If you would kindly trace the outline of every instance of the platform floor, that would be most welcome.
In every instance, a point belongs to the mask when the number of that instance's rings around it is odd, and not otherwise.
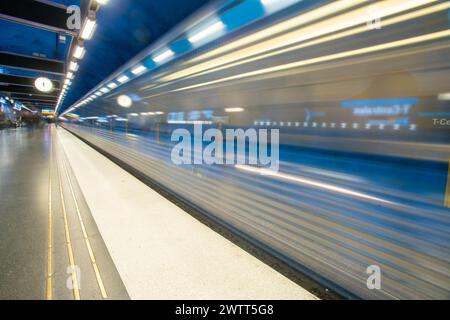
[[[89,299],[317,299],[313,295],[206,226],[103,156],[63,129],[50,128],[39,130],[22,129],[0,132],[0,299],[77,299]],[[80,288],[70,286],[75,279]],[[71,260],[78,268],[70,268]]]

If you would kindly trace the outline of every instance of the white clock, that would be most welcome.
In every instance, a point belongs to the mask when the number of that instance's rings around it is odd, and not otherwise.
[[[35,86],[39,91],[44,92],[50,92],[53,88],[53,84],[51,80],[45,77],[40,77],[35,80]]]

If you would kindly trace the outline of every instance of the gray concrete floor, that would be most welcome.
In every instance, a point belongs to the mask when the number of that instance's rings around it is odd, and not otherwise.
[[[51,127],[40,129],[22,129],[0,131],[0,299],[76,299],[78,290],[80,299],[128,299],[128,294],[101,237],[71,169]],[[75,291],[71,285],[72,274],[70,270],[76,270],[77,277],[80,289]],[[71,268],[69,256],[70,250],[73,257],[73,262],[76,268]],[[88,245],[93,249],[89,252]],[[51,267],[48,274],[48,264]]]

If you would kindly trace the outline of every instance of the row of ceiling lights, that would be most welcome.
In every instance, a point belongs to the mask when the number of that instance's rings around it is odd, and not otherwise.
[[[71,112],[80,107],[91,102],[95,99],[129,81],[130,77],[127,75],[120,75],[117,79],[102,87],[88,97],[71,108],[68,112]],[[219,30],[223,29],[227,26],[221,21],[219,21],[207,28],[188,38],[189,41],[193,44],[203,40]],[[175,52],[169,48],[164,49],[166,50],[161,50],[160,53],[155,55],[152,59],[157,65],[167,61],[171,58],[175,56]],[[148,68],[141,63],[139,63],[130,70],[133,75],[137,77],[149,70]],[[127,95],[122,95],[118,97],[117,101],[119,105],[126,108],[131,107],[132,101]]]
[[[206,40],[211,40],[221,35],[221,31],[225,30],[227,26],[220,19],[215,17],[206,25],[201,30],[194,28],[193,32],[188,32],[187,39],[193,46],[204,44]],[[117,77],[116,79],[91,92],[91,95],[82,100],[62,114],[69,113],[91,102],[97,98],[109,92],[130,80],[130,72]],[[175,56],[175,52],[167,47],[157,51],[152,58],[153,62],[158,65],[169,60]],[[143,61],[139,63],[130,69],[131,74],[136,77],[150,70],[144,65]],[[126,95],[122,95],[117,98],[117,102],[121,107],[128,108],[132,106],[132,99]],[[299,0],[260,0],[264,7],[268,7],[272,6],[277,1],[281,2],[285,1],[291,3],[297,2]],[[81,47],[77,47],[75,51],[75,56],[80,56],[84,55],[84,49]],[[108,2],[104,0],[101,2]]]
[[[75,74],[79,68],[79,61],[85,56],[86,50],[83,45],[84,41],[92,39],[96,28],[96,19],[94,10],[90,10],[81,30],[79,36],[77,45],[73,51],[72,58],[69,63],[68,69],[62,90],[61,90],[56,107],[55,112],[56,114],[64,99],[75,76]],[[99,5],[106,5],[109,0],[94,0]]]

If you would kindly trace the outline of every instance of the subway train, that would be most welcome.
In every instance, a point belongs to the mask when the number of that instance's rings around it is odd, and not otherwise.
[[[205,10],[189,19],[102,82],[75,105],[61,114],[60,125],[189,205],[194,209],[305,275],[346,298],[379,299],[450,299],[450,200],[449,196],[450,122],[450,3],[446,1],[304,1],[227,30],[226,15],[231,15],[238,5]],[[277,143],[279,161],[278,171],[272,171],[246,157],[244,163],[225,164],[179,163],[173,162],[173,151],[181,141],[173,135],[181,129],[193,137],[210,129],[217,129],[223,139],[216,141],[215,157],[225,157],[229,129],[279,133],[277,139],[268,139],[269,150]],[[190,31],[209,23],[211,41],[193,45],[206,31],[192,35]],[[200,149],[192,148],[192,158],[207,147],[208,141],[202,141]],[[251,147],[249,140],[244,149],[249,155]],[[380,277],[373,282],[375,273]]]

